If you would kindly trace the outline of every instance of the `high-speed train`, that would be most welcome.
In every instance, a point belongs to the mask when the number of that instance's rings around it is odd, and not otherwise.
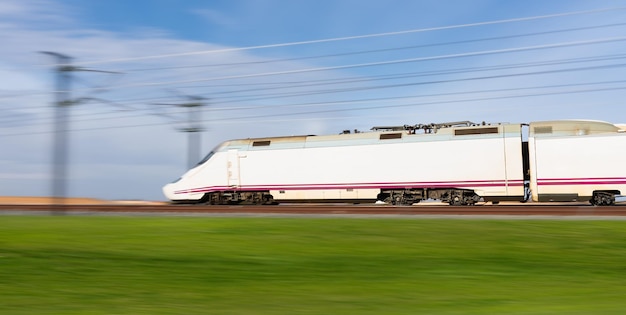
[[[526,123],[475,124],[468,122],[377,127],[368,132],[346,131],[337,135],[272,137],[232,140],[221,143],[201,161],[177,180],[164,186],[162,190],[168,199],[176,203],[237,204],[274,204],[280,202],[379,202],[407,205],[430,199],[438,200],[453,205],[472,205],[480,201],[497,203],[501,201],[588,201],[595,205],[611,205],[626,192],[626,126],[599,121],[579,120],[561,120]]]

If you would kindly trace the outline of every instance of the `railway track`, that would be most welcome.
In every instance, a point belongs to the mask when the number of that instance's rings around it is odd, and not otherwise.
[[[287,214],[291,215],[304,214],[335,215],[453,215],[478,215],[553,216],[626,216],[626,205],[622,205],[606,207],[596,207],[584,204],[551,204],[485,205],[458,207],[445,205],[427,206],[419,205],[411,206],[369,205],[325,205],[293,204],[269,206],[238,205],[224,206],[153,204],[115,204],[81,205],[72,204],[63,206],[46,204],[27,205],[23,204],[0,204],[0,213],[20,211],[26,212],[75,213],[121,213],[189,214],[193,213],[200,214]]]

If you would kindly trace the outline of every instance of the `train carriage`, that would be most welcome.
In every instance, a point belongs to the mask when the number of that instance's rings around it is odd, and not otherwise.
[[[345,132],[338,135],[277,137],[233,140],[222,143],[195,167],[190,170],[177,181],[166,185],[163,190],[168,199],[174,202],[224,204],[244,203],[265,204],[280,202],[367,202],[382,201],[394,204],[411,204],[427,199],[438,199],[454,205],[472,205],[479,201],[526,201],[531,197],[536,201],[571,201],[588,200],[595,204],[611,204],[626,188],[626,171],[618,157],[624,156],[626,136],[621,128],[608,123],[589,121],[555,121],[526,124],[476,124],[465,122],[408,126],[376,127],[370,132]]]
[[[524,198],[521,129],[520,124],[479,125],[464,122],[423,126],[379,127],[372,132],[352,133],[324,136],[306,136],[248,139],[228,141],[219,146],[204,161],[184,175],[180,180],[164,187],[165,194],[171,201],[188,202],[230,203],[242,201],[265,202],[274,199],[278,201],[369,201],[382,200],[393,203],[409,204],[430,198],[438,199],[457,204],[474,204],[480,197],[492,200],[520,200]]]
[[[533,180],[531,187],[534,201],[589,201],[593,204],[602,205],[609,205],[615,203],[615,197],[626,191],[626,134],[622,128],[612,124],[599,121],[549,121],[531,123],[529,132],[530,154],[531,158],[530,169]]]

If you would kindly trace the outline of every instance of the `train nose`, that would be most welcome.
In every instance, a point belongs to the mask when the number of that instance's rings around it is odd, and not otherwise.
[[[175,185],[174,183],[170,183],[163,186],[162,191],[166,198],[172,201],[176,200],[178,198],[174,192],[175,192]]]

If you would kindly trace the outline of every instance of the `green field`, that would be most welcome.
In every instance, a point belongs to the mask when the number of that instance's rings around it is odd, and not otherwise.
[[[0,314],[622,314],[626,312],[626,221],[403,219],[147,217],[74,216],[0,216]]]

